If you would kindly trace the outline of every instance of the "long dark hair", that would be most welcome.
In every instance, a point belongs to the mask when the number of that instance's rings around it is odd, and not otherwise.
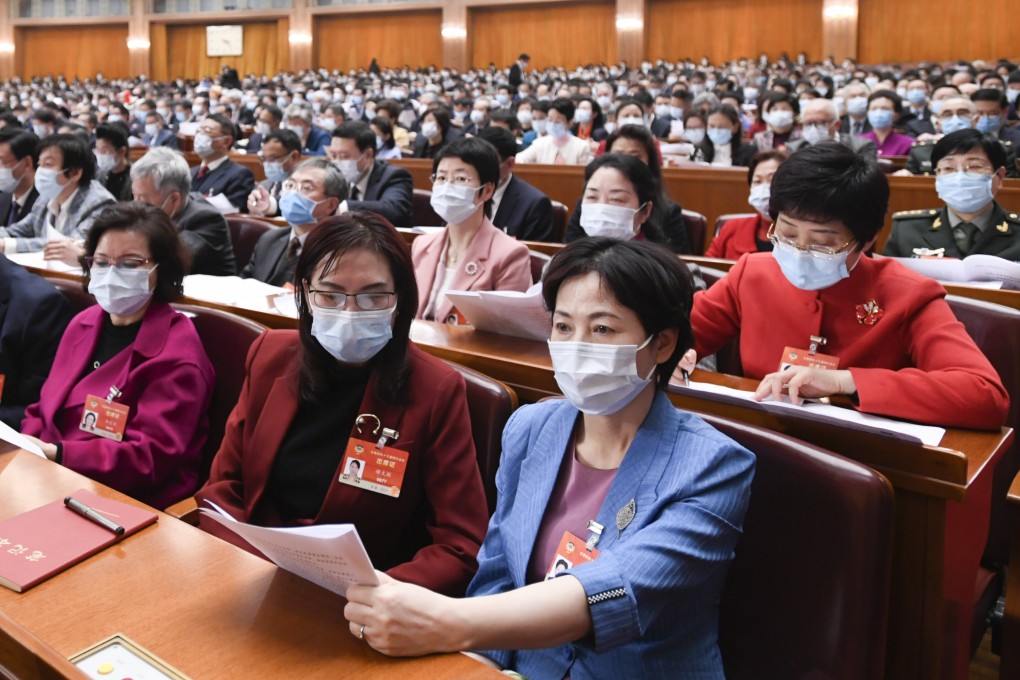
[[[328,388],[327,377],[337,362],[311,334],[312,314],[304,289],[321,263],[323,272],[329,272],[346,252],[361,249],[376,253],[388,262],[394,282],[394,288],[397,298],[392,338],[370,361],[375,378],[375,396],[384,403],[400,402],[408,371],[408,348],[410,327],[416,312],[418,301],[417,286],[409,247],[404,239],[386,219],[375,213],[360,210],[329,218],[320,223],[312,230],[300,254],[295,272],[300,337],[303,350],[298,389],[302,398],[317,401],[323,398]]]

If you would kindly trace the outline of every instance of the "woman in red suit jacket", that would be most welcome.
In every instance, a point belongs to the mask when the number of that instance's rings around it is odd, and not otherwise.
[[[491,144],[481,139],[468,137],[456,140],[440,152],[433,164],[432,208],[448,224],[442,231],[415,239],[412,248],[413,265],[418,287],[417,318],[452,323],[464,323],[444,294],[448,290],[503,290],[524,292],[532,283],[529,252],[527,247],[495,227],[485,214],[499,180],[499,156]]]
[[[174,226],[159,208],[141,204],[122,204],[106,209],[96,220],[86,239],[86,279],[99,304],[78,314],[65,331],[39,401],[27,408],[21,431],[37,440],[48,458],[160,509],[193,494],[198,485],[202,451],[208,432],[208,408],[215,381],[214,372],[192,322],[167,304],[180,296],[185,269],[183,248]],[[104,425],[100,405],[89,405],[94,401],[103,402],[115,387],[113,406],[128,408],[120,440],[98,434]]]
[[[778,396],[786,390],[794,404],[801,398],[848,394],[861,411],[945,426],[997,429],[1006,421],[1009,398],[995,371],[958,322],[944,299],[945,291],[938,283],[916,274],[894,261],[864,257],[883,223],[889,196],[888,182],[873,158],[866,158],[837,143],[824,143],[798,151],[780,166],[772,182],[771,201],[773,253],[746,254],[714,287],[695,296],[692,318],[698,354],[712,354],[731,339],[739,339],[744,375],[763,379],[755,397]],[[837,370],[798,365],[780,371],[780,363],[788,360],[784,347],[809,350],[814,337],[825,339],[816,351],[839,358]]]
[[[393,227],[375,213],[354,212],[323,221],[309,236],[296,267],[300,331],[269,331],[252,346],[248,358],[248,375],[206,484],[197,499],[213,501],[238,520],[266,526],[298,526],[327,523],[354,523],[374,565],[397,579],[460,597],[477,568],[476,556],[485,532],[488,514],[472,440],[463,379],[455,370],[415,348],[407,338],[417,304],[417,291],[407,246]],[[252,551],[242,540],[203,517],[201,527]],[[351,460],[359,460],[358,472],[351,475]],[[386,437],[381,453],[376,449],[382,436]]]
[[[757,211],[754,215],[730,220],[725,223],[720,231],[713,239],[704,256],[708,257],[736,260],[743,254],[757,252],[771,252],[773,246],[766,235],[772,223],[769,213],[770,185],[775,172],[788,155],[782,150],[767,150],[754,155],[748,165],[748,180],[750,188],[749,203]]]

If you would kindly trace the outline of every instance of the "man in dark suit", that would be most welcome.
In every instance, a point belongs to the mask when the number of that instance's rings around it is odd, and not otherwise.
[[[27,271],[0,254],[0,387],[3,397],[0,403],[0,420],[19,431],[26,406],[38,401],[41,388],[50,372],[55,353],[65,329],[73,315],[71,307],[65,297],[46,280]]]
[[[993,199],[1002,186],[1007,158],[1003,145],[990,136],[973,129],[964,129],[946,135],[935,144],[931,158],[936,174],[936,188],[945,205],[942,209],[908,211],[894,214],[891,234],[884,247],[883,255],[911,258],[917,249],[942,250],[946,257],[962,258],[972,254],[991,255],[1014,261],[1020,260],[1020,216],[1015,212],[1005,209]],[[966,179],[967,184],[953,184]]]
[[[224,276],[236,275],[237,270],[229,229],[225,218],[198,194],[190,194],[191,176],[186,162],[181,154],[165,147],[155,147],[133,164],[131,176],[134,199],[159,207],[171,218],[191,256],[191,273]]]
[[[540,191],[513,174],[517,147],[514,134],[505,129],[491,126],[480,132],[479,137],[495,147],[500,159],[500,180],[492,199],[492,224],[518,240],[541,241],[552,241],[552,201]]]
[[[257,216],[276,216],[280,214],[279,205],[283,184],[301,160],[301,141],[296,133],[291,130],[280,129],[268,134],[263,145],[262,160],[266,178],[257,185],[248,198],[248,209],[251,214]]]
[[[39,195],[34,185],[35,167],[38,160],[37,149],[38,137],[22,128],[5,128],[0,131],[0,218],[3,226],[9,226],[20,220],[29,214]]]
[[[334,131],[327,153],[330,159],[338,167],[350,186],[350,199],[342,202],[337,212],[367,210],[381,214],[396,227],[411,227],[413,211],[413,183],[411,174],[406,170],[375,159],[376,141],[375,134],[367,123],[360,121],[349,121],[337,127]]]
[[[905,132],[910,135],[916,137],[923,135],[934,135],[939,133],[933,122],[933,117],[938,117],[941,113],[943,104],[946,100],[961,97],[959,89],[952,85],[945,84],[936,88],[933,92],[928,107],[931,114],[925,118],[916,118],[907,122],[905,126]]]
[[[291,228],[272,228],[262,235],[255,246],[248,264],[240,272],[241,278],[253,278],[278,287],[293,282],[295,266],[306,238],[319,222],[335,214],[339,205],[348,195],[348,185],[340,171],[330,162],[324,159],[310,159],[297,166],[286,183],[287,191],[299,193],[302,198],[292,203],[290,199],[284,201],[282,213]]]
[[[192,190],[208,198],[222,194],[238,212],[247,212],[247,199],[255,185],[253,173],[247,168],[229,159],[228,154],[236,138],[236,131],[232,122],[223,114],[213,114],[208,116],[201,122],[194,141],[194,151],[202,160],[201,164],[191,169]]]
[[[510,68],[508,76],[508,81],[512,90],[516,91],[523,81],[524,72],[528,65],[530,58],[528,54],[522,53],[514,64]]]
[[[160,146],[170,148],[175,150],[178,149],[178,144],[177,139],[173,131],[167,129],[166,124],[162,116],[155,111],[151,111],[146,116],[143,140],[148,148]]]
[[[974,126],[983,133],[994,135],[1001,142],[1007,142],[1015,148],[1020,144],[1020,130],[1007,125],[1008,101],[1003,91],[995,88],[987,88],[976,91],[970,98],[975,105],[978,118]]]
[[[286,127],[297,135],[301,139],[303,154],[325,156],[325,148],[330,142],[330,134],[313,126],[312,108],[305,104],[291,104],[286,110],[284,115]]]
[[[859,81],[853,81],[844,88],[844,95],[847,114],[842,117],[840,129],[847,134],[858,135],[870,132],[872,128],[867,118],[868,99],[870,92],[868,86]]]
[[[264,104],[259,107],[254,132],[248,139],[245,148],[246,152],[250,154],[256,154],[260,152],[263,141],[271,132],[280,129],[283,118],[283,110],[272,104]]]

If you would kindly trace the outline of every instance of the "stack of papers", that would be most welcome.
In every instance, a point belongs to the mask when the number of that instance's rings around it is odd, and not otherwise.
[[[892,258],[915,272],[943,282],[956,283],[980,283],[982,287],[1000,287],[1012,290],[1020,290],[1020,263],[989,255],[975,254],[962,259],[946,258]]]
[[[809,400],[805,401],[800,405],[793,405],[784,394],[783,402],[775,402],[770,399],[759,402],[753,399],[753,392],[745,391],[713,384],[692,381],[689,385],[670,384],[670,390],[679,393],[698,394],[711,394],[714,400],[776,412],[795,411],[798,416],[821,422],[830,422],[837,421],[849,428],[931,446],[939,446],[945,433],[945,429],[937,427],[896,420]]]
[[[297,311],[293,299],[293,293],[281,287],[273,286],[252,278],[246,279],[235,276],[218,276],[194,274],[184,277],[183,287],[185,296],[195,299],[230,306],[266,312],[273,312],[297,318]]]
[[[51,260],[45,260],[43,251],[37,251],[22,253],[11,252],[5,254],[9,260],[22,266],[40,270],[45,270],[69,273],[81,274],[82,269],[80,265],[70,265],[61,261]]]
[[[536,283],[524,293],[513,291],[447,291],[446,295],[458,311],[478,330],[542,341],[549,340],[551,328],[551,313],[545,309],[542,293],[541,283]]]

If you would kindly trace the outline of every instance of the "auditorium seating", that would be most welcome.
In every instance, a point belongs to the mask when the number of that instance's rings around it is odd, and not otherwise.
[[[708,422],[756,454],[756,469],[742,537],[738,543],[721,601],[720,642],[727,678],[734,680],[770,678],[820,678],[850,680],[883,677],[893,532],[893,491],[885,477],[868,467],[787,436],[749,424],[713,416],[704,416]]]
[[[265,221],[256,219],[241,215],[231,215],[226,218],[231,237],[237,268],[239,272],[248,264],[256,244],[260,237],[272,227]]]

